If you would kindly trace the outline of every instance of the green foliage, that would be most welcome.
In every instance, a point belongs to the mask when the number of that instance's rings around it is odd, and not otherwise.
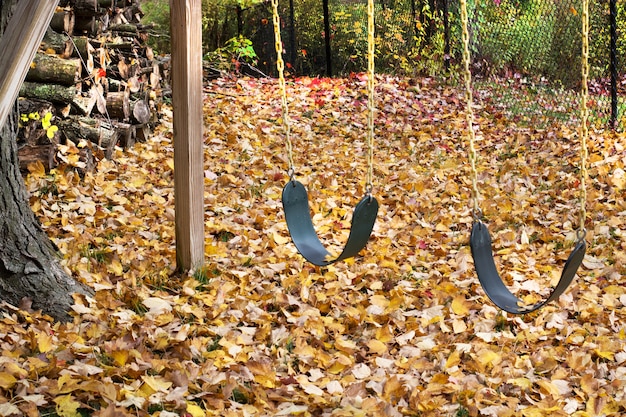
[[[325,52],[324,39],[323,14],[322,5],[321,0],[303,0],[295,4],[294,18],[297,23],[297,52],[298,60],[296,63],[296,68],[299,72],[310,74],[324,71]],[[284,12],[280,17],[284,19],[287,15],[287,10],[285,7]]]
[[[605,76],[609,74],[609,63],[610,65],[609,53],[610,31],[608,2],[594,1],[590,5],[590,26],[592,35],[590,38],[590,71],[592,76]],[[616,5],[617,17],[616,15],[617,33],[618,35],[616,49],[618,65],[619,71],[623,73],[626,60],[626,42],[622,34],[626,33],[626,3],[619,1]]]
[[[234,45],[227,46],[226,44],[234,39],[232,35],[237,33],[237,10],[244,10],[261,3],[261,0],[202,0],[202,26],[203,48],[205,52],[224,47],[232,48]],[[170,53],[170,40],[169,33],[170,19],[169,0],[143,0],[142,5],[145,14],[141,22],[147,25],[152,25],[151,34],[149,41],[152,47],[160,53]],[[241,51],[247,59],[253,60],[257,57],[251,55],[254,51],[250,51],[244,46]]]
[[[409,1],[397,1],[392,7],[375,4],[375,23],[376,67],[378,71],[410,75],[423,74],[432,75],[442,70],[444,50],[443,21],[441,14],[431,10],[426,2],[416,14],[433,23],[433,27],[438,28],[435,33],[429,34],[419,21],[414,21]],[[338,2],[331,6],[331,33],[332,57],[334,72],[342,74],[365,71],[367,67],[367,8],[365,2],[355,3]],[[321,21],[321,7],[314,2],[308,3],[296,17],[298,28],[298,40],[300,49],[307,52],[301,58],[305,63],[302,68],[315,68],[315,62],[324,57],[323,29]],[[311,13],[316,7],[320,10],[320,14]]]
[[[338,70],[343,73],[350,71],[365,71],[367,63],[367,16],[364,4],[352,5],[346,5],[342,4],[336,9],[340,9],[331,15],[331,32],[333,48],[333,61],[342,66]]]
[[[170,39],[169,32],[170,21],[169,0],[143,0],[142,5],[142,9],[145,13],[142,19],[142,23],[152,26],[148,42],[149,44],[156,52],[165,54],[170,53]]]
[[[378,66],[382,68],[387,72],[397,72],[404,75],[434,75],[443,71],[444,43],[443,19],[440,13],[431,9],[428,3],[424,3],[418,15],[430,23],[431,26],[440,28],[433,33],[429,33],[426,27],[419,20],[413,21],[412,14],[405,11],[388,8],[377,12],[376,42]]]
[[[206,53],[204,59],[213,67],[225,71],[237,71],[241,62],[255,66],[259,60],[253,46],[252,41],[242,36],[238,36],[227,41],[224,46],[213,51]]]
[[[540,0],[504,0],[500,1],[475,2],[470,13],[474,61],[487,65],[481,69],[490,72],[500,72],[507,70],[534,75],[537,79],[541,76],[567,87],[573,87],[580,83],[580,72],[572,69],[580,68],[581,34],[581,20],[580,11],[570,2],[547,2]]]
[[[28,124],[33,121],[37,121],[41,120],[41,128],[46,131],[46,136],[50,139],[54,138],[55,135],[58,130],[58,126],[52,124],[52,118],[55,116],[50,112],[46,112],[42,118],[38,112],[33,112],[28,114],[21,114],[20,117],[19,124],[21,128],[27,128]]]
[[[455,417],[469,417],[470,415],[470,413],[468,409],[461,405],[458,409],[456,413],[455,412]]]

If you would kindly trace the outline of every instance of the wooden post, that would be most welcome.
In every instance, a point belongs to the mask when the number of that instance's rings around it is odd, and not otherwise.
[[[15,103],[21,86],[29,69],[34,56],[44,36],[59,0],[22,0],[17,3],[16,9],[0,41],[0,129],[4,124],[5,120]]]
[[[172,67],[172,90],[174,145],[174,165],[176,250],[177,266],[179,270],[189,270],[202,266],[204,259],[204,211],[203,154],[202,48],[201,23],[202,19],[201,0],[170,0]]]

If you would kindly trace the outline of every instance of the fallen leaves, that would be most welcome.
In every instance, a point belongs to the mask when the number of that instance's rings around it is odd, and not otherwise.
[[[284,223],[280,197],[287,167],[276,83],[270,80],[220,79],[206,86],[205,127],[205,198],[206,266],[186,277],[175,274],[171,123],[168,117],[150,140],[99,164],[96,171],[83,177],[62,168],[47,173],[34,165],[27,180],[33,210],[62,253],[64,267],[97,290],[94,297],[76,297],[73,323],[55,325],[39,314],[9,310],[0,320],[0,416],[38,415],[39,411],[66,416],[89,413],[100,416],[148,415],[173,416],[303,415],[352,416],[449,415],[492,416],[621,415],[626,409],[625,248],[626,225],[621,219],[626,211],[620,173],[624,169],[623,136],[593,134],[588,206],[589,252],[577,279],[560,301],[532,314],[516,318],[497,311],[487,300],[474,275],[468,240],[471,221],[462,93],[424,79],[417,90],[400,78],[379,78],[374,193],[382,204],[371,241],[358,258],[323,268],[309,266],[295,251]],[[514,125],[503,116],[493,122],[485,99],[479,134],[480,187],[485,215],[492,228],[498,266],[518,294],[531,300],[541,298],[557,277],[575,238],[577,187],[575,125],[561,124],[541,131]],[[338,252],[348,236],[351,207],[362,197],[366,166],[364,80],[301,78],[288,83],[297,178],[306,184],[321,240]],[[63,159],[71,165],[72,148]]]

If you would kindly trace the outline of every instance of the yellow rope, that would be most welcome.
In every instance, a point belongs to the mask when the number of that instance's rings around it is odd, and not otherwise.
[[[373,161],[374,139],[374,115],[375,111],[374,92],[375,75],[374,68],[375,46],[374,10],[374,0],[368,0],[367,10],[368,18],[367,28],[368,42],[367,58],[368,58],[367,82],[368,102],[368,115],[367,119],[368,123],[367,140],[368,151],[367,158],[366,193],[371,194],[373,186]]]
[[[469,39],[467,0],[460,0],[461,11],[462,29],[463,51],[464,78],[465,86],[466,112],[466,120],[469,145],[469,159],[471,171],[472,193],[473,215],[477,220],[480,216],[478,183],[477,158],[475,143],[476,139],[473,127],[474,122],[473,103],[473,95],[471,81]]]
[[[589,135],[588,122],[588,83],[589,67],[588,63],[589,53],[589,0],[583,0],[582,9],[582,80],[581,103],[581,131],[580,194],[580,223],[578,233],[578,239],[583,240],[586,233],[585,227],[587,194],[586,187],[588,176],[587,166],[588,162],[588,152],[587,143]],[[469,146],[469,159],[471,170],[473,213],[475,218],[480,216],[478,184],[477,157],[475,143],[475,135],[473,127],[474,115],[472,106],[473,100],[471,81],[467,0],[460,0],[462,27],[463,55],[466,108],[466,118]]]
[[[368,18],[367,27],[368,45],[367,56],[368,60],[367,77],[367,92],[368,96],[367,109],[367,123],[368,127],[367,136],[367,161],[366,190],[367,194],[371,194],[373,186],[374,123],[375,109],[374,91],[375,89],[375,73],[374,69],[375,47],[374,16],[374,0],[368,0],[367,11]],[[282,57],[283,51],[280,28],[280,18],[278,8],[278,0],[271,0],[273,15],[273,23],[275,38],[275,47],[277,55],[277,60],[276,62],[281,99],[283,127],[285,133],[286,143],[289,165],[289,174],[291,178],[294,174],[293,145],[291,139],[291,127],[289,115],[286,88],[286,84],[284,74],[284,61]]]
[[[280,28],[280,18],[278,10],[278,0],[272,0],[274,35],[275,33],[275,48],[277,55],[277,59],[276,64],[279,77],[278,79],[281,97],[282,115],[283,126],[284,130],[287,150],[288,161],[289,165],[288,172],[291,178],[294,174],[293,146],[291,139],[291,128],[289,116],[288,107],[286,88],[286,84],[284,74],[284,62],[282,57],[283,51]]]
[[[583,240],[586,233],[585,224],[587,214],[586,213],[587,192],[586,186],[588,175],[587,166],[588,154],[587,143],[589,135],[588,122],[589,113],[587,105],[588,97],[588,86],[589,66],[588,62],[589,56],[589,0],[582,0],[582,59],[581,104],[581,155],[580,180],[581,184],[580,197],[580,221],[578,233],[578,239]]]

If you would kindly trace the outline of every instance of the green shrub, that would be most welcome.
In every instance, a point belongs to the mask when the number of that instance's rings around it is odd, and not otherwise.
[[[224,46],[213,51],[206,53],[204,59],[213,67],[219,70],[230,72],[239,70],[239,64],[244,63],[255,66],[258,61],[258,57],[253,47],[252,41],[242,36],[238,36],[230,39],[226,42]]]
[[[163,54],[170,54],[170,23],[169,0],[142,0],[142,9],[145,13],[142,19],[142,24],[154,26],[150,30],[150,35],[147,43],[158,53]]]
[[[581,42],[581,26],[580,5],[574,1],[548,2],[544,0],[497,0],[475,2],[471,14],[474,60],[486,65],[488,72],[502,73],[505,69],[531,75],[537,78],[542,77],[570,88],[577,86],[580,82]],[[606,45],[597,45],[594,49],[598,51],[606,50]],[[594,42],[595,37],[593,32],[589,38]],[[593,6],[590,15],[595,17]],[[595,58],[592,54],[592,67]]]

